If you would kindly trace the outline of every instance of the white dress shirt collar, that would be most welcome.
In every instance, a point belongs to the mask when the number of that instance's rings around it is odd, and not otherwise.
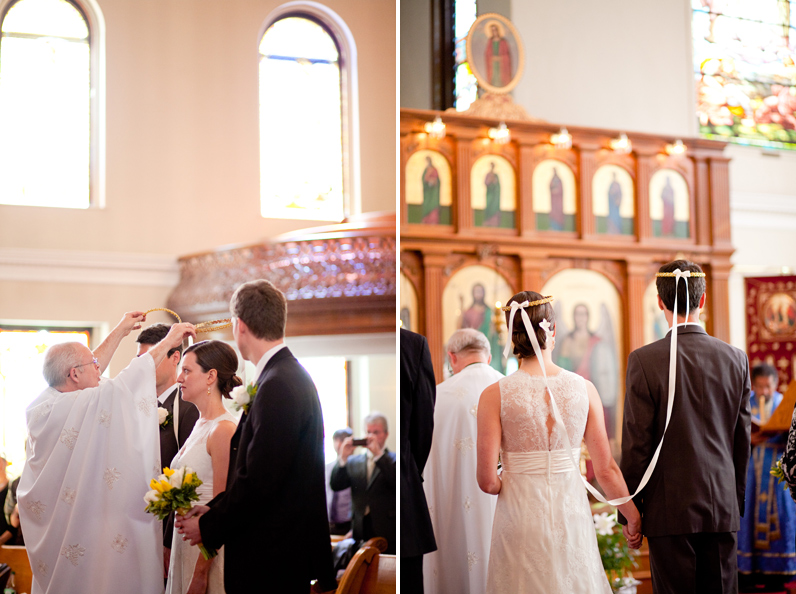
[[[160,394],[158,396],[158,402],[163,405],[170,394],[171,394],[174,389],[179,387],[179,383],[175,383]]]
[[[269,360],[280,350],[288,346],[283,342],[272,348],[265,353],[263,355],[256,365],[255,371],[254,378],[252,383],[256,383],[258,380]]]

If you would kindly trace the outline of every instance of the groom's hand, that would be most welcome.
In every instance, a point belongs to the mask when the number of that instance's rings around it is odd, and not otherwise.
[[[210,509],[208,506],[200,505],[193,507],[185,516],[181,517],[177,516],[175,523],[178,533],[183,535],[183,540],[187,540],[194,546],[202,543],[201,534],[199,527],[199,518]]]
[[[639,549],[643,541],[643,536],[640,529],[640,526],[632,526],[630,524],[623,526],[623,533],[628,543],[628,547],[634,549]]]

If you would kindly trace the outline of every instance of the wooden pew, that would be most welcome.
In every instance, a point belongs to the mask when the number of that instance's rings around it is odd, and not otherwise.
[[[30,565],[25,546],[0,546],[0,563],[7,563],[15,573],[15,589],[20,593],[31,593],[32,575]]]
[[[395,594],[397,567],[395,555],[386,555],[381,551],[386,550],[386,541],[380,538],[370,540],[355,554],[338,584],[337,594]]]

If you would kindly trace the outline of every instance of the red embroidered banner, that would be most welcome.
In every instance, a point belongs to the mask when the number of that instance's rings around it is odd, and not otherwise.
[[[778,390],[784,393],[790,383],[796,376],[796,276],[775,276],[773,277],[749,277],[745,278],[746,290],[747,352],[752,367],[761,363],[767,363],[775,367],[779,374]]]

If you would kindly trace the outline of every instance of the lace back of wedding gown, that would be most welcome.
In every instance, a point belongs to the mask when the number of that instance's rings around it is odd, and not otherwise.
[[[566,449],[566,441],[558,428],[548,429],[553,415],[542,377],[519,371],[500,381],[502,439],[501,443],[502,481],[493,527],[487,585],[488,594],[532,593],[589,594],[611,592],[602,565],[586,491]],[[585,381],[578,375],[564,370],[547,380],[563,421],[575,461],[579,458],[589,407]]]
[[[196,489],[199,496],[198,504],[206,504],[213,496],[213,475],[212,460],[207,451],[207,441],[212,430],[219,422],[227,420],[237,424],[237,420],[231,413],[227,412],[204,424],[195,426],[193,431],[171,463],[171,468],[190,467],[204,483]],[[172,542],[171,557],[166,594],[184,594],[189,588],[199,554],[199,548],[183,541],[175,528]],[[223,572],[224,560],[223,546],[214,559],[209,572],[206,594],[224,594]]]

